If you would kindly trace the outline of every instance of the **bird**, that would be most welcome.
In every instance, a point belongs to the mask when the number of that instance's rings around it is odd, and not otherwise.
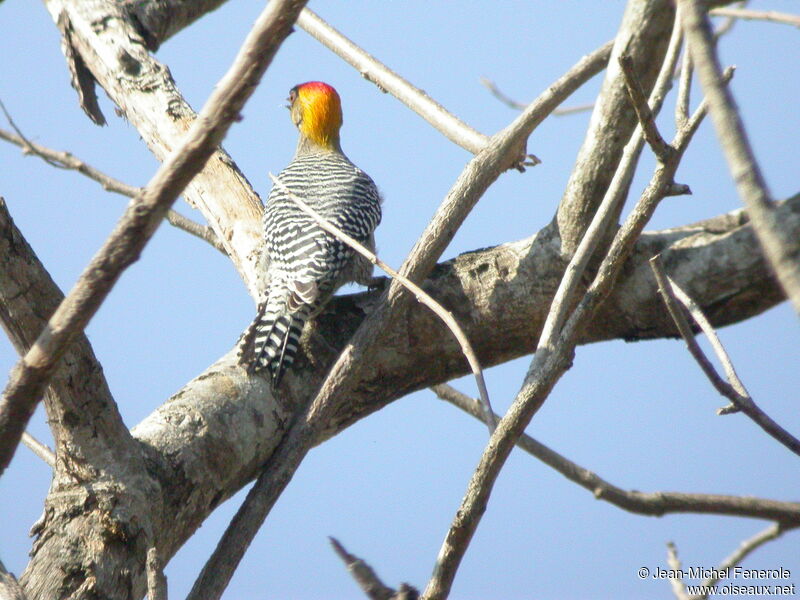
[[[240,338],[239,363],[251,374],[264,372],[269,378],[273,391],[279,387],[284,373],[294,362],[304,325],[322,311],[337,289],[349,281],[368,286],[372,280],[372,263],[323,229],[292,200],[286,190],[299,197],[327,221],[375,252],[374,232],[381,219],[381,196],[372,178],[348,159],[341,148],[340,131],[343,121],[340,96],[332,86],[320,81],[311,81],[291,87],[288,98],[291,120],[300,133],[294,157],[277,177],[281,185],[273,185],[267,200],[263,219],[268,289],[259,301],[256,317]]]

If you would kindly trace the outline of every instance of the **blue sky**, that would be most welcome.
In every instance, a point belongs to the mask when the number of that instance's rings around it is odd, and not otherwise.
[[[387,584],[425,585],[446,531],[486,441],[486,428],[424,391],[400,400],[310,453],[249,550],[224,598],[359,598],[363,596],[326,543],[329,534],[372,564]],[[723,404],[678,340],[632,344],[606,343],[579,348],[574,364],[531,424],[528,432],[578,463],[625,488],[753,495],[793,501],[800,496],[797,460],[742,416],[717,417],[714,409]],[[628,514],[600,501],[522,452],[514,452],[506,466],[453,589],[452,598],[671,598],[668,582],[638,580],[637,568],[665,566],[665,542],[675,541],[685,565],[711,567],[767,524],[743,519],[689,515],[655,519]],[[621,1],[383,2],[318,0],[310,8],[482,133],[492,134],[512,120],[516,113],[493,98],[478,82],[487,76],[518,101],[529,101],[581,57],[614,36],[625,4]],[[297,137],[283,105],[290,86],[313,78],[328,81],[339,90],[344,106],[343,148],[377,182],[385,197],[384,219],[376,237],[382,259],[397,267],[470,157],[299,29],[287,40],[224,145],[263,198],[269,189],[268,172],[278,172],[291,158]],[[230,263],[212,248],[165,224],[120,282],[86,330],[128,426],[133,426],[230,347],[252,316],[253,304]],[[68,150],[105,172],[134,185],[144,185],[158,166],[132,127],[117,117],[103,93],[100,103],[110,125],[98,129],[82,115],[68,80],[56,30],[41,3],[6,0],[0,6],[0,97],[25,135],[44,145]],[[0,145],[0,189],[16,222],[61,288],[67,290],[123,212],[126,201],[73,173],[56,170],[8,145]],[[740,22],[722,44],[723,61],[738,65],[733,89],[774,197],[784,198],[797,192],[800,157],[797,153],[800,33],[786,25]],[[530,236],[552,218],[589,120],[586,114],[549,119],[532,134],[528,148],[544,162],[523,174],[508,172],[485,194],[444,256]],[[719,332],[752,396],[787,429],[800,434],[797,319],[786,303],[753,320]],[[191,104],[198,110],[229,64],[263,3],[234,0],[166,43],[158,54]],[[666,199],[650,224],[653,229],[682,225],[741,206],[708,122],[687,153],[677,180],[690,185],[694,195]],[[0,482],[0,556],[10,570],[21,573],[31,544],[26,532],[40,514],[50,477],[46,466],[22,447]],[[171,597],[183,598],[242,498],[240,494],[217,510],[167,568]],[[795,532],[755,553],[745,566],[788,569],[800,585],[800,539]],[[496,410],[504,410],[516,393],[530,359],[526,358],[488,370],[487,381]],[[632,191],[639,192],[650,176],[654,162],[645,151]],[[600,76],[578,91],[566,105],[592,102]],[[752,1],[752,8],[797,11],[796,1]],[[5,339],[0,342],[0,371],[7,372],[17,357]],[[30,431],[50,444],[43,413],[39,410]],[[660,121],[666,138],[671,136],[672,96]],[[473,395],[474,383],[467,379],[455,385]],[[178,210],[200,219],[178,201]]]

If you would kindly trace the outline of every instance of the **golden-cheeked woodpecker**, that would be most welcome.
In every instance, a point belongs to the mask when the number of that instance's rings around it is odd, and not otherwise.
[[[267,370],[274,390],[278,386],[285,371],[293,363],[304,324],[319,313],[339,287],[351,281],[367,285],[371,280],[372,264],[323,229],[294,202],[280,186],[275,185],[269,194],[263,220],[268,269],[268,291],[260,303],[256,317],[241,339],[239,361],[251,373]],[[288,99],[291,119],[300,132],[295,157],[277,178],[290,192],[302,199],[327,221],[374,251],[373,233],[381,218],[380,196],[374,181],[346,157],[341,148],[339,134],[342,123],[341,101],[336,90],[325,83],[312,81],[291,88]]]

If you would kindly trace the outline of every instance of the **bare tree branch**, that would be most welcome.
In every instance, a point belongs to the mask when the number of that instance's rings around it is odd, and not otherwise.
[[[689,108],[690,102],[692,77],[694,69],[691,60],[691,56],[688,50],[684,50],[682,60],[680,71],[679,85],[675,108],[675,121],[676,127],[680,128],[684,126],[689,117]]]
[[[472,128],[416,87],[359,47],[327,23],[307,7],[296,21],[299,26],[353,67],[366,79],[378,86],[381,91],[390,93],[446,136],[449,140],[475,154],[481,151],[489,142],[489,137]]]
[[[693,62],[706,95],[718,137],[740,195],[747,209],[766,256],[793,305],[796,312],[800,314],[800,244],[797,239],[785,234],[775,217],[774,204],[760,169],[748,141],[746,133],[730,90],[725,86],[710,28],[703,4],[697,0],[679,0],[681,19],[686,35]]]
[[[523,433],[515,444],[568,479],[592,493],[596,499],[605,501],[623,510],[636,514],[658,517],[668,514],[685,513],[710,514],[764,519],[800,525],[800,502],[786,502],[763,498],[733,496],[717,494],[704,494],[666,491],[644,492],[623,489],[604,479],[595,473],[577,464],[531,437]],[[438,397],[450,403],[479,420],[483,420],[480,404],[474,399],[444,383],[431,388]]]
[[[651,109],[634,68],[632,59],[627,55],[622,55],[619,60],[624,75],[625,85],[637,116],[644,138],[660,162],[665,162],[674,150],[666,143],[661,135],[655,122],[654,113]],[[678,35],[672,39],[665,63],[675,68],[682,41],[682,36]],[[653,100],[654,108],[658,111],[666,93],[666,87],[672,83],[662,85],[656,84],[657,95]]]
[[[618,58],[626,53],[631,56],[645,92],[650,92],[658,75],[673,27],[674,17],[674,4],[668,0],[628,2],[618,31],[601,90],[597,98],[584,141],[580,149],[559,205],[556,221],[561,240],[561,251],[567,260],[574,254],[602,200],[620,161],[626,144],[637,125],[637,120],[627,93]],[[630,180],[621,182],[626,194]]]
[[[485,77],[480,77],[480,84],[487,88],[491,94],[501,102],[513,109],[518,110],[524,110],[527,105],[519,102],[511,98],[499,89],[495,82]],[[569,107],[555,109],[552,113],[553,116],[564,116],[592,110],[594,103]],[[613,45],[613,42],[608,43]]]
[[[744,540],[734,552],[721,562],[715,572],[720,573],[734,567],[739,564],[748,556],[763,545],[780,537],[787,531],[796,527],[798,525],[788,526],[782,523],[775,523],[750,538]],[[711,587],[715,585],[721,580],[715,576],[705,579],[701,585],[705,587]],[[691,600],[704,600],[708,598],[708,593],[700,595],[693,596]]]
[[[118,453],[126,455],[134,454],[133,441],[121,418],[100,366],[85,335],[80,333],[67,351],[48,387],[45,398],[48,420],[56,445],[63,459],[55,473],[54,486],[81,479],[88,464],[101,473],[106,469],[108,456],[118,457]],[[4,201],[0,201],[0,321],[19,354],[27,353],[64,297],[12,220]],[[76,414],[81,414],[85,420],[72,418]],[[128,458],[127,462],[132,465],[136,460]]]
[[[128,209],[115,229],[84,271],[73,289],[51,318],[45,331],[14,369],[0,401],[0,474],[4,471],[11,459],[24,429],[58,360],[74,337],[83,329],[105,298],[124,269],[134,261],[159,224],[171,204],[216,148],[263,73],[281,42],[291,29],[290,10],[302,8],[303,2],[285,2],[287,14],[282,13],[283,6],[272,4],[277,10],[262,17],[231,68],[210,97],[198,119],[189,131],[182,145],[159,169],[151,181]]]
[[[141,188],[131,186],[108,175],[89,165],[69,152],[57,151],[35,143],[24,137],[14,125],[19,135],[0,129],[0,138],[21,147],[24,154],[32,154],[39,157],[52,166],[76,171],[101,184],[104,189],[129,197],[134,198],[141,192]],[[212,229],[195,222],[170,208],[165,217],[170,224],[207,242],[225,254],[225,249]],[[10,122],[10,118],[7,112],[5,113]]]
[[[672,542],[667,542],[667,563],[671,572],[678,574],[669,576],[671,588],[677,600],[689,600],[686,586],[682,578],[679,574],[682,573],[682,566],[678,556],[678,551],[676,545]]]
[[[724,8],[716,8],[708,12],[713,16],[724,16],[732,19],[759,20],[789,25],[796,27],[800,27],[800,16],[792,14],[775,11],[759,11],[747,9],[722,7]]]
[[[358,253],[380,268],[391,277],[398,280],[404,287],[414,295],[416,299],[434,312],[446,325],[458,341],[474,375],[484,410],[485,418],[490,433],[494,430],[496,423],[485,382],[481,366],[469,340],[450,311],[445,309],[420,287],[400,274],[357,241],[323,218],[302,199],[292,192],[278,179],[270,173],[273,184],[277,186],[324,230],[343,242]]]
[[[650,118],[651,126],[642,122],[634,130],[629,141],[625,146],[619,163],[601,203],[568,265],[553,301],[539,341],[539,348],[549,348],[554,344],[572,305],[572,300],[591,258],[612,224],[624,199],[646,137],[645,130],[656,128],[653,122],[653,114],[658,114],[671,84],[671,76],[680,51],[682,39],[680,28],[676,25],[673,30],[664,61],[651,95],[647,109],[641,108],[641,118]],[[671,147],[670,151],[662,150],[659,160],[662,164],[674,158],[676,151]],[[623,65],[627,64],[630,71],[633,67],[629,55],[623,54],[619,60],[625,78]],[[640,84],[636,82],[637,91],[641,92]]]
[[[729,382],[723,381],[696,341],[690,326],[678,305],[679,300],[686,308],[691,301],[687,294],[673,281],[667,277],[657,255],[649,261],[659,286],[659,290],[674,321],[690,352],[713,385],[722,395],[730,399],[734,406],[748,416],[766,432],[794,453],[800,456],[800,440],[793,436],[764,412],[753,400],[736,374],[728,356],[704,315],[695,320],[710,340],[721,361],[725,366]],[[700,310],[696,309],[692,313],[693,317]]]
[[[178,91],[167,67],[154,58],[148,49],[157,46],[161,35],[168,35],[214,6],[213,0],[197,0],[196,5],[174,10],[176,3],[186,4],[180,0],[161,2],[142,0],[141,7],[112,0],[44,0],[54,22],[67,13],[71,29],[69,52],[79,52],[94,78],[116,105],[119,113],[132,125],[159,161],[165,161],[181,143],[197,116]],[[263,210],[260,200],[233,161],[221,148],[217,148],[211,158],[186,187],[182,195],[191,206],[198,209],[215,232],[253,298],[257,298],[265,285],[259,267],[261,244],[261,217]],[[140,17],[148,18],[148,28],[140,27]]]
[[[147,592],[148,600],[168,600],[167,585],[167,581],[163,571],[163,567],[157,550],[155,546],[148,548],[146,560],[147,586]]]
[[[415,600],[419,597],[417,590],[407,584],[402,584],[400,589],[396,591],[383,584],[373,569],[363,560],[349,553],[335,537],[328,537],[335,552],[342,560],[359,586],[371,600]]]
[[[55,468],[55,456],[51,449],[44,444],[40,442],[34,437],[27,432],[23,432],[21,440],[30,450],[52,468]]]

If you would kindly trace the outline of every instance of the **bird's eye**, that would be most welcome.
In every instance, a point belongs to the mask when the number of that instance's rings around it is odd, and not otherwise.
[[[289,95],[287,99],[290,103],[293,103],[297,98],[297,88],[292,88],[289,93]]]

